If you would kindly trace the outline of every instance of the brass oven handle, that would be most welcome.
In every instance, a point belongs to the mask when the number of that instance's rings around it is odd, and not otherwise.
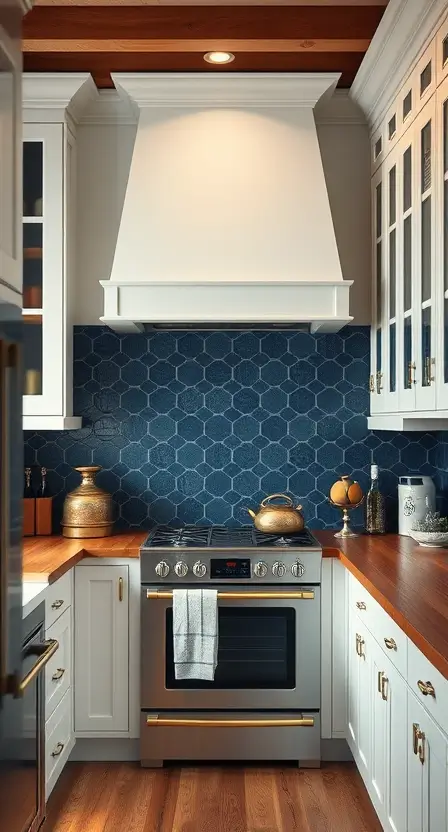
[[[397,645],[394,639],[392,638],[386,638],[385,636],[384,641],[385,644],[388,650],[397,650]]]
[[[276,591],[234,592],[218,591],[217,596],[219,600],[291,600],[314,599],[315,595],[314,590],[305,590],[301,591]],[[146,595],[147,599],[157,599],[168,600],[173,598],[173,592],[160,590],[147,590]]]
[[[58,757],[62,752],[64,748],[65,744],[60,742],[58,742],[55,748],[51,753],[52,758],[53,757]]]
[[[16,697],[22,696],[28,686],[35,678],[56,652],[59,647],[59,642],[54,639],[50,639],[40,644],[36,644],[31,646],[24,651],[24,658],[34,655],[40,657],[18,685],[18,689],[16,693]]]
[[[421,693],[425,696],[429,695],[435,698],[435,689],[430,681],[424,682],[422,680],[418,680],[417,685]]]
[[[65,672],[65,668],[58,668],[56,672],[52,675],[52,681],[59,681],[63,676]]]
[[[358,601],[357,603],[356,601],[356,607],[360,610],[366,610],[366,603],[362,601]]]
[[[314,718],[280,719],[194,719],[172,718],[163,718],[156,716],[148,716],[146,721],[147,727],[177,727],[181,726],[186,727],[231,727],[235,728],[270,727],[314,727]]]
[[[54,601],[51,606],[52,609],[58,609],[64,604],[64,600],[63,599],[59,599],[59,600]]]

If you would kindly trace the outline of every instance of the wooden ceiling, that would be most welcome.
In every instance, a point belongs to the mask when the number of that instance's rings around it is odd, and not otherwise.
[[[98,87],[113,87],[110,72],[167,71],[285,71],[341,71],[340,87],[350,86],[389,0],[287,0],[283,3],[233,0],[232,4],[200,0],[195,3],[171,0],[37,0],[24,20],[23,35],[24,71],[55,72],[91,71]],[[226,50],[235,53],[235,60],[227,66],[215,67],[203,61],[203,54],[210,50]]]

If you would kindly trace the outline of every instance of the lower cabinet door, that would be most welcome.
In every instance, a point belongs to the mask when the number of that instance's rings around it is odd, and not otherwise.
[[[53,712],[45,727],[45,765],[46,799],[47,801],[69,757],[75,741],[72,726],[72,689],[69,688]]]
[[[390,832],[407,832],[407,762],[406,758],[407,740],[407,684],[375,641],[371,646],[372,696],[370,791],[371,798],[384,829]]]
[[[448,739],[433,721],[425,709],[410,690],[408,691],[408,832],[446,832],[448,828],[448,809],[447,805],[448,791]]]
[[[349,618],[348,675],[347,720],[347,739],[361,774],[367,784],[370,780],[371,712],[372,703],[371,676],[371,650],[373,639],[357,615],[350,611]]]
[[[129,728],[129,618],[128,614],[129,584],[129,567],[124,565],[103,565],[80,565],[75,568],[75,657],[74,668],[75,690],[75,734],[85,733],[101,735],[128,732]]]

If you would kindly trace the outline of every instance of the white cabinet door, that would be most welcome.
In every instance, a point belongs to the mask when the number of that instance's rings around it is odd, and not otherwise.
[[[447,788],[448,778],[448,739],[432,720],[428,713],[412,692],[408,690],[408,823],[407,832],[445,832],[448,828]]]
[[[372,692],[371,747],[371,776],[369,792],[384,829],[388,832],[407,832],[407,767],[406,763],[407,745],[407,687],[405,681],[375,641],[371,647]]]
[[[22,289],[21,210],[22,152],[21,141],[21,122],[22,118],[21,99],[21,35],[22,9],[18,3],[3,4],[0,21],[0,223],[0,283],[9,287],[21,294]],[[16,302],[20,304],[19,293]]]
[[[350,613],[349,619],[348,660],[347,730],[347,740],[351,749],[359,770],[366,784],[370,782],[371,758],[371,716],[372,700],[371,669],[371,650],[373,639],[363,624],[355,614]]]
[[[75,568],[75,661],[74,665],[75,709],[75,734],[87,732],[99,735],[129,732],[129,622],[128,611],[129,585],[129,567],[121,565],[114,566],[104,565],[95,566],[81,565]]]
[[[436,156],[435,169],[437,178],[436,197],[436,213],[438,224],[436,244],[436,259],[435,282],[436,299],[435,310],[437,315],[436,364],[435,368],[437,409],[448,410],[448,75],[438,89],[436,95],[436,115],[437,145],[439,149]]]
[[[372,414],[384,412],[386,408],[384,392],[385,344],[385,315],[384,300],[386,295],[385,280],[385,200],[384,171],[382,166],[375,174],[372,179],[373,250],[372,297],[371,357],[370,395],[370,409]]]

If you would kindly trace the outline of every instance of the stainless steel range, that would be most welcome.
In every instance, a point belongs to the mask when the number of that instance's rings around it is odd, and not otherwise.
[[[141,548],[141,765],[161,765],[164,760],[296,760],[301,765],[320,765],[320,612],[321,546],[308,530],[288,537],[260,533],[251,526],[235,528],[185,526],[181,530],[159,525],[150,534]],[[174,679],[172,590],[197,586],[218,588],[219,632],[218,664],[213,682]]]

